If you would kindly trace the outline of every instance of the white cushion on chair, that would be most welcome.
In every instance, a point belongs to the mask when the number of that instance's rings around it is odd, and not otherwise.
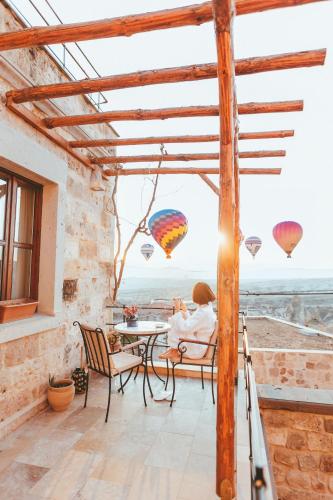
[[[111,375],[116,375],[125,371],[126,370],[136,367],[142,363],[142,358],[138,356],[125,352],[119,352],[119,353],[112,355],[113,367],[111,370]]]

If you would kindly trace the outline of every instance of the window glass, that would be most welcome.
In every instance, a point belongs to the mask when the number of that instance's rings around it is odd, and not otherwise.
[[[35,193],[33,189],[27,186],[17,186],[16,212],[15,229],[15,234],[14,239],[16,242],[25,243],[31,244],[33,236],[33,227],[34,209]]]
[[[11,297],[12,299],[25,298],[29,298],[30,292],[31,268],[31,261],[32,251],[29,249],[18,248],[16,246],[14,249],[12,284],[12,290]]]
[[[6,206],[7,192],[7,183],[4,179],[0,179],[0,239],[4,241],[5,225]]]

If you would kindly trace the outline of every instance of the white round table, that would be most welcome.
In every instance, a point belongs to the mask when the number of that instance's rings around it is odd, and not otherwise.
[[[151,363],[152,369],[155,375],[164,383],[166,382],[158,375],[154,366],[153,357],[153,350],[159,335],[167,333],[170,330],[171,326],[169,323],[161,321],[137,321],[137,326],[133,327],[129,327],[126,322],[118,323],[114,328],[116,332],[123,335],[127,338],[131,336],[138,337],[148,337],[146,355],[146,364],[149,360]],[[147,375],[147,380],[151,396],[153,397],[148,374]]]
[[[128,327],[126,322],[120,323],[114,327],[117,332],[125,335],[144,336],[157,336],[163,333],[167,333],[170,330],[171,326],[168,322],[150,321],[138,321],[137,326],[133,327]]]

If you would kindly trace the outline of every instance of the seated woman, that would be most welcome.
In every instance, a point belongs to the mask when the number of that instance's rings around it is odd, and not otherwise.
[[[199,282],[194,287],[192,293],[192,300],[197,305],[197,309],[191,316],[185,304],[179,299],[175,299],[175,314],[168,320],[172,327],[168,333],[168,341],[170,348],[164,353],[160,355],[160,359],[169,359],[179,355],[178,346],[181,338],[187,338],[193,340],[198,340],[208,342],[215,328],[216,316],[213,310],[212,302],[216,299],[214,294],[208,284]],[[187,343],[185,345],[187,349],[184,354],[187,358],[196,359],[201,359],[205,354],[208,347],[204,345]]]

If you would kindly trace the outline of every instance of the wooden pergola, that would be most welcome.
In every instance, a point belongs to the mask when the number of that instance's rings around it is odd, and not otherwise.
[[[143,14],[72,24],[32,28],[0,34],[0,51],[30,47],[132,35],[149,31],[200,25],[213,20],[215,28],[217,55],[217,63],[149,70],[126,74],[17,89],[7,93],[7,107],[18,116],[86,166],[94,170],[105,164],[112,166],[102,171],[105,176],[122,176],[156,174],[190,174],[199,175],[219,197],[219,231],[223,234],[225,244],[219,248],[217,277],[218,289],[218,324],[219,332],[218,367],[216,492],[223,499],[229,500],[236,497],[235,420],[235,394],[237,381],[239,288],[239,175],[280,175],[281,168],[239,168],[239,160],[243,158],[285,157],[285,150],[238,151],[238,141],[250,139],[284,138],[294,136],[294,130],[258,131],[244,133],[238,130],[238,115],[247,114],[294,112],[303,111],[303,101],[261,102],[237,103],[235,77],[257,73],[323,65],[326,53],[324,49],[234,60],[232,28],[234,16],[287,7],[299,6],[322,0],[235,0],[213,0],[200,4]],[[71,116],[47,116],[41,119],[23,104],[48,99],[53,99],[104,91],[160,84],[208,79],[217,78],[219,91],[218,104],[211,106],[193,106],[162,109],[140,109],[100,112]],[[68,126],[67,133],[71,133],[72,127],[120,121],[143,120],[163,120],[171,118],[198,117],[220,116],[219,134],[193,136],[124,138],[110,139],[66,140],[60,130]],[[175,161],[182,162],[219,159],[219,167],[201,167],[123,168],[118,165],[133,162],[158,162],[162,159],[160,155],[140,156],[100,156],[91,149],[103,146],[116,146],[169,143],[194,143],[219,142],[219,152],[213,153],[163,155],[163,161]],[[219,183],[217,187],[206,174],[219,174]],[[89,148],[89,154],[82,153]]]

